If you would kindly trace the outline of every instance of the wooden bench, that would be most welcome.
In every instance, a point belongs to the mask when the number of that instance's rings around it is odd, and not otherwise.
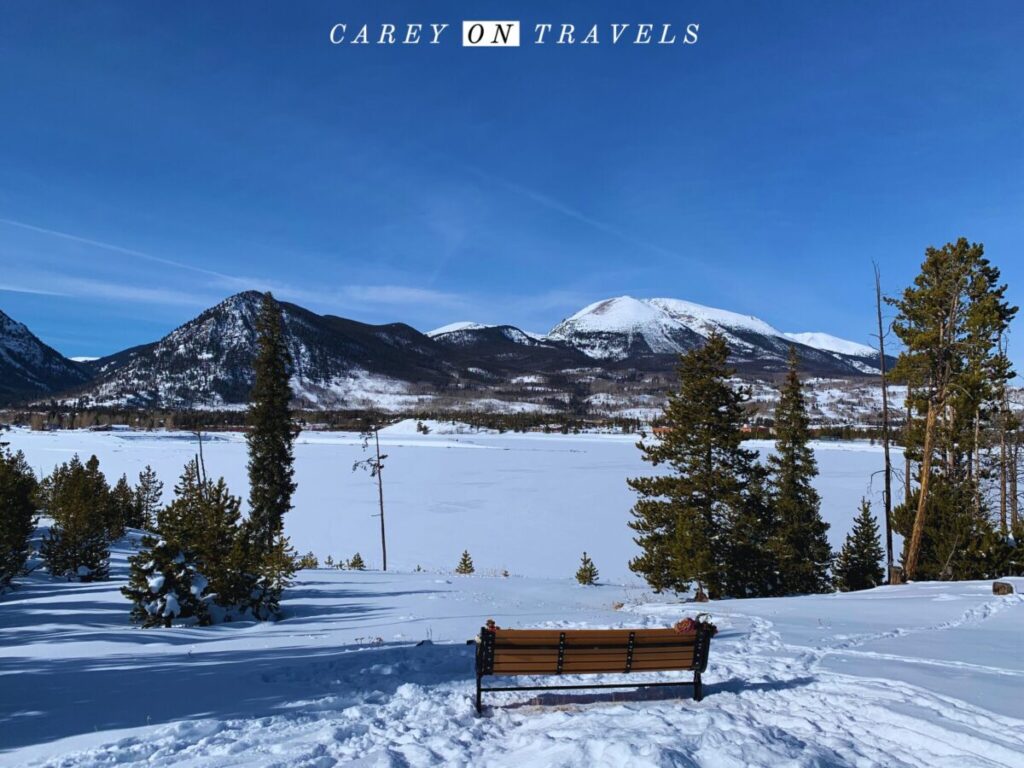
[[[683,633],[673,629],[550,630],[489,629],[485,626],[476,640],[476,709],[479,714],[482,708],[482,693],[509,690],[531,691],[606,688],[658,687],[693,685],[695,701],[702,700],[701,673],[706,670],[712,633],[704,629]],[[482,678],[486,676],[545,676],[595,674],[625,674],[663,671],[693,671],[693,681],[650,682],[638,681],[598,684],[546,685],[483,687]]]

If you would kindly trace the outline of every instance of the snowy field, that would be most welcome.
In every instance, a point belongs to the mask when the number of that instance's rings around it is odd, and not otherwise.
[[[567,580],[303,570],[284,600],[286,617],[274,624],[140,630],[128,625],[128,603],[118,593],[129,545],[124,541],[114,555],[113,582],[92,584],[55,583],[40,575],[0,600],[0,765],[245,766],[320,768],[335,766],[580,766],[915,766],[940,767],[1024,766],[1024,600],[1020,594],[994,598],[990,582],[926,583],[853,594],[720,602],[707,605],[721,631],[712,644],[703,702],[693,702],[688,689],[488,694],[483,717],[474,714],[472,648],[464,644],[489,616],[509,627],[668,627],[695,609],[629,586],[581,587]]]
[[[625,568],[633,549],[626,524],[632,499],[624,478],[644,470],[632,437],[611,435],[416,434],[413,425],[399,425],[383,436],[391,573],[303,570],[283,600],[284,618],[277,623],[141,630],[129,625],[129,604],[119,593],[137,534],[117,543],[110,583],[59,583],[37,573],[0,599],[0,765],[101,766],[105,765],[329,767],[336,766],[810,766],[1024,766],[1024,579],[1014,579],[1018,594],[994,598],[990,582],[926,583],[853,594],[717,602],[706,605],[721,630],[713,643],[703,702],[693,702],[686,687],[610,692],[489,694],[483,718],[473,713],[473,649],[464,644],[489,617],[508,627],[658,627],[695,613],[695,605],[648,593]],[[287,517],[287,531],[300,550],[346,557],[358,549],[372,564],[377,558],[376,486],[350,466],[364,455],[357,437],[307,432],[297,443],[297,508]],[[187,433],[15,433],[7,437],[43,473],[75,453],[97,455],[110,480],[151,463],[169,486],[197,446]],[[838,544],[881,462],[881,452],[867,444],[817,444],[824,512]],[[245,493],[245,445],[240,435],[211,435],[204,448],[207,467]],[[585,548],[602,571],[602,586],[581,588],[571,577]],[[463,548],[471,549],[479,574],[456,578],[450,572]]]
[[[571,578],[585,549],[606,578],[631,579],[627,564],[637,551],[627,525],[635,496],[627,487],[625,478],[652,471],[640,458],[635,435],[607,434],[569,435],[470,433],[434,423],[431,435],[417,434],[414,422],[404,422],[382,431],[382,450],[388,454],[384,474],[389,567],[400,570],[453,570],[463,549],[469,549],[479,573]],[[371,568],[381,566],[376,486],[365,471],[352,472],[353,462],[366,457],[357,434],[304,432],[296,442],[296,505],[286,518],[286,531],[298,551],[345,560],[358,550]],[[5,437],[43,475],[77,452],[84,460],[94,453],[111,484],[124,472],[133,483],[144,465],[151,464],[165,484],[166,502],[184,464],[195,455],[198,446],[192,434],[168,432],[36,432],[16,429]],[[821,474],[817,481],[833,547],[838,548],[850,527],[862,496],[872,498],[876,514],[881,514],[881,478],[881,448],[861,442],[823,442],[815,446]],[[248,486],[244,437],[237,433],[213,433],[204,438],[205,465],[212,476],[224,476],[233,492],[245,498]],[[749,444],[767,454],[772,443],[756,440]]]

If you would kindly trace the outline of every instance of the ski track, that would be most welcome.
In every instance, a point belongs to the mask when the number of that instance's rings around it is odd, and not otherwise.
[[[1024,596],[1015,595],[968,608],[960,617],[927,627],[842,636],[813,648],[785,644],[771,621],[758,616],[712,609],[722,635],[713,645],[704,701],[693,702],[688,688],[607,693],[488,694],[484,717],[476,717],[472,705],[472,648],[447,644],[397,645],[356,649],[332,661],[289,667],[263,677],[264,684],[307,685],[320,695],[291,703],[285,713],[256,719],[181,721],[42,764],[49,766],[113,765],[242,766],[329,768],[339,765],[406,767],[423,766],[892,766],[964,767],[1024,766],[1024,729],[1021,722],[902,682],[840,674],[818,668],[828,654],[891,656],[855,650],[871,641],[980,625],[998,612],[1023,605]],[[679,616],[679,605],[632,605],[621,625],[664,625],[658,614]],[[987,672],[1021,675],[1014,671],[978,666]],[[894,656],[915,663],[957,664]],[[548,621],[547,626],[576,626],[580,623]]]

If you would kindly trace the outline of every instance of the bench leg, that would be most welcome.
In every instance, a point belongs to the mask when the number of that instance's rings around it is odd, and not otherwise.
[[[694,672],[694,700],[699,702],[703,699],[703,694],[701,676],[701,672]]]
[[[480,715],[482,712],[482,702],[481,681],[481,677],[477,675],[476,680],[476,686],[475,705],[477,714]]]

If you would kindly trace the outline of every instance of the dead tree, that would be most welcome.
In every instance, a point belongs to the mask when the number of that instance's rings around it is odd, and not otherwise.
[[[892,584],[894,567],[893,556],[892,515],[892,473],[890,453],[890,442],[886,363],[884,341],[885,336],[882,312],[882,296],[880,286],[880,274],[877,264],[873,262],[876,294],[876,305],[878,329],[879,367],[882,398],[882,439],[884,459],[884,505],[887,569],[886,573],[888,581]]]

